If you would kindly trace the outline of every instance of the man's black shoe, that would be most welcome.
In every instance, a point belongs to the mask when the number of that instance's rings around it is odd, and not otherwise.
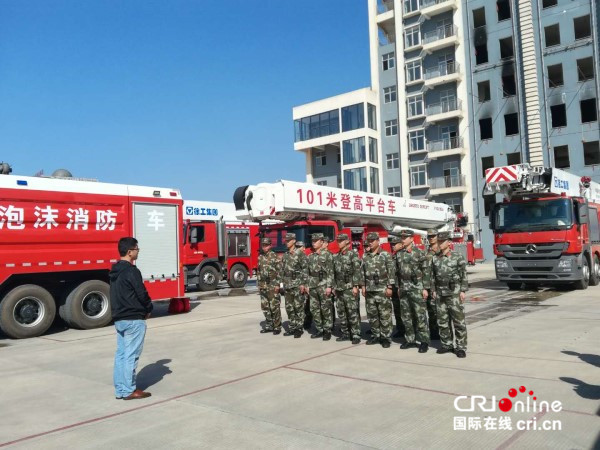
[[[463,350],[457,350],[455,353],[458,358],[466,358],[466,352]]]
[[[273,333],[275,335],[279,335],[281,332],[281,330],[274,330]]]
[[[406,343],[401,344],[400,349],[416,348],[418,344],[414,343],[404,342]]]
[[[381,342],[381,346],[384,348],[389,348],[390,346],[390,342],[386,340],[382,340]]]
[[[323,335],[323,340],[325,341],[329,341],[331,338],[331,332],[324,332]]]
[[[270,329],[268,329],[264,328],[266,329],[262,329],[261,328],[260,333],[264,334],[265,333],[270,333],[274,330]]]
[[[294,338],[300,338],[302,336],[303,332],[302,330],[296,330],[294,334]]]
[[[352,340],[352,344],[355,345],[360,344],[361,340],[360,338],[353,338]]]
[[[295,334],[295,332],[290,330],[291,331],[287,331],[283,333],[283,336],[291,336]]]
[[[349,340],[350,339],[346,336],[342,336],[337,338],[336,337],[336,342],[340,342]]]
[[[372,345],[376,344],[380,342],[380,339],[376,337],[371,337],[366,343],[366,345]]]
[[[323,337],[323,332],[317,332],[311,335],[311,339],[314,339]]]
[[[426,353],[428,351],[429,345],[427,343],[423,342],[422,342],[419,347],[418,353]]]
[[[441,347],[435,352],[438,354],[452,353],[454,351],[453,348]]]

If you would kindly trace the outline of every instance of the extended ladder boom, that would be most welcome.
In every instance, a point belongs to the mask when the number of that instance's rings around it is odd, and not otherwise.
[[[346,225],[357,225],[378,224],[390,231],[399,226],[417,229],[440,228],[452,229],[455,215],[452,209],[445,204],[361,192],[303,183],[282,180],[274,183],[265,183],[237,188],[234,197],[237,219],[254,221],[271,220],[289,221],[303,219],[316,219],[339,220]]]

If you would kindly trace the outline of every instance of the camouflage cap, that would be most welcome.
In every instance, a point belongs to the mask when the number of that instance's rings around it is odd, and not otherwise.
[[[337,241],[342,241],[349,240],[349,238],[348,234],[344,233],[339,233],[337,237]]]
[[[305,247],[305,242],[300,240],[297,240],[295,244],[296,247]]]
[[[313,241],[322,240],[324,239],[324,237],[323,233],[313,233],[311,236],[311,240]]]
[[[329,243],[330,241],[329,237],[324,235],[323,238],[324,242]]]
[[[297,240],[296,239],[296,235],[297,234],[288,232],[285,236],[284,240],[287,241]]]
[[[271,238],[266,237],[261,239],[261,244],[264,245],[271,245],[272,241],[271,242]]]
[[[369,241],[379,240],[380,238],[377,232],[369,232],[366,237],[366,240]]]
[[[451,239],[450,234],[450,232],[446,231],[442,232],[437,233],[437,237],[438,241],[445,241]]]
[[[388,238],[388,242],[393,245],[401,243],[400,237],[395,235],[389,235]]]
[[[433,237],[437,237],[438,231],[434,229],[428,229],[427,232],[427,237],[429,238]]]
[[[414,236],[414,231],[409,229],[403,229],[402,231],[401,229],[400,236],[401,238],[412,237]]]

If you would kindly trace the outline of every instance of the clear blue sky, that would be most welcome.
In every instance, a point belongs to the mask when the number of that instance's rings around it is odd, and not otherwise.
[[[12,163],[15,174],[32,175],[42,169],[46,175],[58,168],[68,168],[75,176],[96,178],[100,181],[181,188],[184,198],[230,202],[236,186],[280,179],[305,180],[304,155],[293,151],[292,107],[369,85],[367,0],[0,0],[0,160]]]

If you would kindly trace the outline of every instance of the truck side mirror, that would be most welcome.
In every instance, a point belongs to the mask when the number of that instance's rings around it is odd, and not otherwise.
[[[198,242],[198,228],[196,227],[191,227],[190,232],[190,243],[193,244],[197,244]]]

